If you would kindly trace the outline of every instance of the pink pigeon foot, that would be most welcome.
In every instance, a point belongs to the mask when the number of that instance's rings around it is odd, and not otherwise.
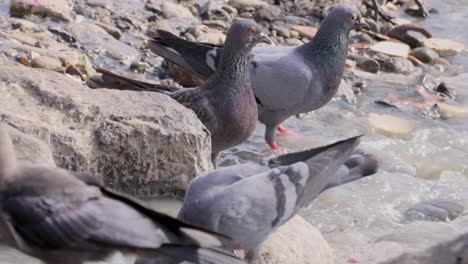
[[[298,135],[294,132],[290,130],[288,130],[281,125],[280,124],[277,128],[277,130],[281,135],[293,137],[297,137]]]
[[[284,154],[284,153],[278,146],[274,141],[273,143],[269,144],[270,148],[272,149],[275,154]]]

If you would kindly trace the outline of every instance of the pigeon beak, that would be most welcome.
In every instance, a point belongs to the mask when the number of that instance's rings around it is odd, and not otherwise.
[[[258,33],[256,37],[257,43],[264,43],[271,44],[273,43],[271,39],[265,34],[262,31],[259,35]]]
[[[363,29],[370,30],[370,26],[368,24],[365,20],[365,19],[361,17],[359,21],[356,26],[356,29],[361,30],[359,29]]]

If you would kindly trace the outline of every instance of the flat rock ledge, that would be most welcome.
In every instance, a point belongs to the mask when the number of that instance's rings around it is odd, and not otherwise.
[[[139,92],[102,89],[93,90],[70,77],[54,72],[31,68],[0,59],[0,121],[10,125],[19,157],[25,162],[53,165],[79,171],[89,171],[102,176],[106,184],[115,188],[140,197],[147,196],[175,194],[181,195],[192,178],[204,171],[212,169],[210,158],[211,146],[209,133],[191,110],[186,109],[168,96],[149,92]]]

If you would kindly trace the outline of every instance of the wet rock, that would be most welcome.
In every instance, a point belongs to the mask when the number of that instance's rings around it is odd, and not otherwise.
[[[61,27],[55,26],[50,26],[48,29],[50,32],[59,37],[64,41],[68,43],[75,43],[76,41],[76,40],[71,34],[66,31]]]
[[[432,49],[423,47],[422,47],[412,50],[411,55],[415,57],[424,63],[429,63],[434,60],[438,58],[439,58],[439,54]]]
[[[269,4],[261,0],[229,0],[227,4],[239,10],[246,7],[250,7],[257,8],[269,6],[267,5]]]
[[[111,9],[112,7],[112,1],[110,0],[86,0],[87,5],[93,7],[98,7],[106,9]]]
[[[278,27],[276,28],[277,34],[277,35],[282,37],[289,38],[291,37],[291,33],[290,33],[289,29],[288,29],[285,27]]]
[[[464,50],[464,45],[455,41],[447,39],[433,38],[429,38],[424,41],[424,46],[432,49],[439,53],[440,56],[443,57],[456,55]]]
[[[299,46],[305,43],[300,40],[295,38],[289,38],[291,39],[286,39],[286,44],[292,46]]]
[[[408,74],[414,71],[415,71],[415,67],[412,62],[407,59],[399,57],[392,57],[385,60],[382,65],[382,70],[393,73]]]
[[[371,126],[375,131],[376,133],[381,134],[388,137],[397,138],[405,138],[412,132],[414,128],[412,124],[408,121],[404,119],[389,115],[371,113],[369,116],[369,122]]]
[[[350,37],[351,41],[351,43],[373,43],[375,42],[373,38],[366,34],[362,33],[358,34],[354,34],[354,35]]]
[[[147,65],[148,66],[145,62],[135,61],[130,66],[130,70],[134,71],[138,73],[145,73],[147,69]]]
[[[23,17],[30,14],[41,15],[50,17],[56,19],[67,21],[72,21],[70,14],[71,9],[67,0],[43,0],[39,1],[35,0],[10,0],[10,15],[17,17]]]
[[[169,1],[165,1],[162,5],[162,13],[165,18],[173,18],[177,17],[188,18],[193,18],[194,16],[193,15],[188,9],[181,5]]]
[[[293,264],[318,263],[323,264],[333,264],[333,256],[330,248],[318,230],[301,217],[297,216],[290,220],[273,233],[263,244],[259,259],[254,263],[259,264],[282,264],[284,263]]]
[[[415,205],[403,213],[406,219],[406,220],[413,221],[419,220],[422,221],[435,221],[433,222],[442,221],[449,221],[453,220],[459,216],[464,212],[464,207],[460,204],[454,201],[444,200],[434,200],[420,203]]]
[[[374,59],[362,56],[363,57],[359,57],[355,60],[357,61],[357,66],[361,69],[368,72],[374,73],[378,73],[380,69],[380,65],[379,62]]]
[[[210,139],[209,134],[192,111],[188,110],[167,96],[156,93],[123,91],[104,89],[93,90],[60,73],[29,68],[7,61],[0,61],[0,80],[4,85],[0,92],[0,120],[13,125],[20,131],[47,143],[52,151],[55,163],[60,167],[81,171],[89,171],[103,176],[105,184],[138,196],[144,196],[162,194],[179,194],[184,191],[188,183],[194,176],[212,168],[210,157]]]
[[[121,38],[122,34],[121,30],[116,27],[113,26],[108,24],[97,21],[93,21],[93,23],[105,30],[108,33],[113,36],[117,40]]]
[[[108,56],[113,59],[125,61],[132,60],[137,56],[138,52],[137,50],[117,40],[103,29],[95,24],[89,23],[81,23],[73,25],[70,29],[71,34],[75,37],[82,47],[89,52],[93,52],[104,53]]]
[[[447,103],[437,103],[437,104],[439,108],[441,118],[445,119],[456,118],[461,118],[468,117],[468,108],[446,104]]]
[[[293,29],[298,32],[299,32],[300,35],[309,39],[311,39],[314,37],[318,30],[317,28],[308,26],[301,26],[295,25],[297,26],[293,26]]]
[[[450,98],[454,99],[456,95],[456,92],[454,88],[452,87],[451,87],[444,82],[442,82],[434,88],[434,91],[438,93],[442,94]]]
[[[31,63],[31,66],[35,68],[40,68],[48,70],[55,71],[60,70],[62,67],[62,63],[58,59],[46,56],[40,56],[35,58],[34,58]]]
[[[421,47],[423,42],[427,38],[431,38],[432,36],[430,32],[418,25],[414,24],[405,24],[400,26],[397,26],[388,32],[388,36],[399,40],[409,45],[413,48]]]
[[[375,44],[370,47],[371,50],[375,52],[398,57],[407,58],[410,52],[410,48],[407,44],[395,42],[387,41],[383,41]]]
[[[431,61],[432,66],[433,65],[441,65],[446,66],[450,65],[450,63],[447,59],[443,58],[438,58]]]

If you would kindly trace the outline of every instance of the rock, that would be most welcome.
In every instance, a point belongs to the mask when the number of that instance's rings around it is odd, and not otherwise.
[[[129,61],[134,59],[138,54],[137,50],[117,40],[103,29],[95,24],[89,23],[82,23],[73,25],[70,29],[70,32],[87,52],[103,52],[107,54],[110,58],[118,60]]]
[[[378,72],[380,69],[380,64],[374,59],[362,56],[363,57],[358,57],[356,61],[357,61],[357,66],[363,70],[369,72],[374,73],[378,73]]]
[[[205,42],[216,44],[223,44],[225,40],[226,36],[225,34],[220,31],[210,31],[206,33],[203,38],[207,41]]]
[[[407,59],[399,57],[393,57],[386,59],[382,65],[382,70],[393,73],[408,74],[414,71],[415,71],[415,67],[412,62]]]
[[[227,4],[239,10],[246,7],[251,7],[258,8],[268,6],[268,3],[265,2],[261,0],[229,0]]]
[[[70,13],[71,9],[67,0],[39,0],[41,1],[33,0],[10,0],[10,15],[17,17],[23,17],[29,14],[41,15],[50,17],[54,19],[64,20],[68,22],[72,20]]]
[[[212,168],[210,157],[210,139],[209,134],[192,111],[188,110],[167,96],[158,93],[123,91],[103,89],[93,90],[60,73],[29,68],[7,61],[0,61],[0,81],[4,84],[0,90],[0,120],[13,125],[20,131],[47,143],[52,151],[55,163],[60,167],[81,171],[89,171],[102,176],[106,184],[134,195],[143,196],[165,194],[181,194],[194,176]]]
[[[148,65],[144,62],[138,61],[134,61],[130,66],[130,70],[134,71],[141,74],[146,72]]]
[[[13,143],[15,147],[15,154],[22,164],[38,164],[46,166],[55,166],[52,153],[49,147],[45,142],[38,139],[30,135],[28,135],[8,125],[10,135],[12,139]]]
[[[18,53],[18,51],[12,48],[8,48],[1,51],[7,56],[10,57],[15,57]]]
[[[256,11],[255,16],[261,20],[272,21],[276,19],[280,16],[281,12],[281,9],[277,6],[271,5],[268,5],[261,7]]]
[[[380,53],[381,53],[392,56],[407,58],[410,52],[410,48],[407,44],[395,42],[387,41],[381,41],[371,46],[370,49],[375,52]]]
[[[468,117],[468,108],[461,107],[459,106],[449,105],[445,103],[437,103],[437,104],[439,108],[441,118],[446,119],[455,118],[459,118]]]
[[[273,233],[262,246],[260,257],[255,263],[258,264],[309,264],[313,263],[328,264],[333,264],[333,256],[331,250],[322,236],[319,231],[315,229],[312,225],[299,216],[296,216],[290,220]]]
[[[424,63],[429,63],[434,60],[439,58],[439,54],[432,49],[424,47],[420,47],[413,50],[412,49],[411,55],[415,57]]]
[[[416,24],[406,24],[397,26],[388,32],[388,36],[399,40],[411,46],[412,48],[421,47],[424,39],[432,37],[431,33],[427,31],[427,30]]]
[[[318,30],[317,28],[308,26],[300,26],[296,25],[291,28],[298,32],[299,32],[300,35],[309,39],[311,39],[314,37]]]
[[[388,137],[397,138],[405,138],[412,132],[414,128],[412,124],[408,121],[391,115],[379,114],[371,113],[369,116],[369,122],[371,126],[375,131],[376,133],[384,135]]]
[[[465,47],[464,46],[464,45],[455,41],[447,39],[433,38],[429,38],[424,41],[424,47],[430,48],[438,52],[441,57],[452,56],[457,54],[463,51]]]
[[[303,44],[304,44],[301,40],[294,38],[289,38],[291,39],[286,39],[286,44],[292,46],[299,46]]]
[[[122,35],[122,31],[116,27],[113,26],[108,24],[97,21],[93,21],[93,23],[105,30],[105,31],[111,35],[116,39],[120,39]]]
[[[188,18],[193,18],[194,16],[193,15],[188,9],[181,5],[169,1],[165,1],[162,5],[162,13],[165,18],[173,18],[177,17]]]
[[[455,89],[444,82],[442,82],[434,88],[434,91],[438,93],[442,94],[450,98],[455,99],[456,93]]]
[[[434,200],[420,203],[413,206],[404,213],[405,218],[410,221],[441,221],[449,221],[453,220],[464,213],[464,207],[460,204],[454,201],[444,200]]]
[[[93,7],[98,7],[106,9],[111,9],[112,7],[112,1],[110,0],[86,0],[87,5]]]
[[[447,59],[443,58],[438,58],[431,61],[432,66],[433,65],[437,65],[437,64],[441,65],[446,66],[450,65],[450,63]]]
[[[62,67],[62,63],[58,59],[46,56],[41,56],[34,58],[31,62],[31,66],[35,68],[41,68],[52,71],[57,71],[61,69]]]
[[[285,27],[278,27],[276,28],[277,34],[277,35],[285,38],[290,38],[291,36],[291,34],[289,30]]]

